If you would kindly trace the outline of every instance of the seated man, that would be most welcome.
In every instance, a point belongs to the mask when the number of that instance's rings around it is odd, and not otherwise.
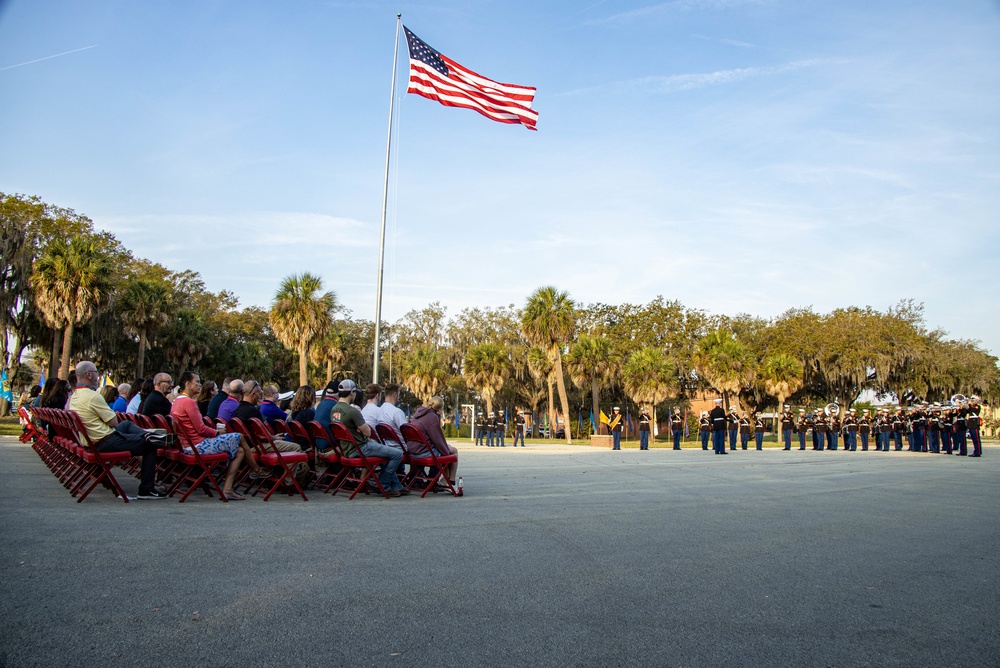
[[[371,439],[372,430],[366,423],[361,411],[351,404],[358,389],[352,380],[347,379],[338,384],[338,402],[332,407],[330,418],[344,425],[351,434],[356,444],[367,457],[378,457],[388,459],[387,463],[379,473],[379,481],[390,497],[398,497],[409,493],[400,483],[396,473],[402,458],[402,450],[383,444]],[[346,456],[355,456],[353,444],[342,440],[340,444]]]
[[[224,421],[233,417],[234,413],[243,397],[244,385],[242,379],[233,379],[228,386],[228,394],[219,406],[217,414],[217,419]]]
[[[268,385],[263,387],[263,395],[259,410],[263,417],[265,424],[278,419],[287,420],[288,416],[286,412],[277,406],[279,391],[275,385]]]
[[[397,436],[397,441],[389,445],[397,444],[401,447],[403,447],[404,440],[401,434],[401,426],[407,421],[405,413],[396,405],[399,398],[399,385],[394,383],[388,383],[384,390],[384,399],[378,414],[378,422],[390,425],[393,429]]]
[[[131,389],[131,385],[128,383],[123,383],[118,385],[118,397],[114,402],[111,407],[116,413],[124,413],[127,408],[127,397]]]
[[[314,420],[328,428],[330,424],[332,412],[337,403],[339,398],[338,389],[338,385],[336,381],[330,381],[324,389],[321,399],[315,410]],[[331,449],[331,444],[324,439],[316,439],[316,446],[319,451],[325,451]]]
[[[153,382],[154,386],[153,391],[142,404],[140,413],[150,417],[157,414],[166,416],[170,414],[171,404],[166,395],[171,391],[173,382],[169,374],[163,373],[159,373],[154,376]]]
[[[232,418],[237,418],[245,424],[249,423],[251,418],[256,418],[267,424],[267,420],[264,419],[258,405],[262,398],[263,389],[257,381],[248,380],[243,387],[243,398],[234,412]],[[276,448],[282,452],[301,452],[301,447],[296,443],[273,437]]]
[[[69,408],[79,415],[89,437],[99,452],[116,452],[127,451],[142,456],[142,460],[138,498],[146,500],[166,498],[166,494],[156,488],[155,481],[157,446],[167,441],[165,435],[147,432],[131,422],[118,422],[117,417],[104,400],[96,391],[99,381],[99,372],[93,362],[81,361],[76,367],[77,384],[75,392],[71,395]]]

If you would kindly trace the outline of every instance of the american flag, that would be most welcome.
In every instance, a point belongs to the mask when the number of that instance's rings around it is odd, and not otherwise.
[[[410,73],[408,91],[439,102],[444,105],[471,109],[495,121],[522,125],[531,130],[536,130],[538,112],[531,108],[536,88],[496,82],[467,69],[432,48],[404,26],[409,51]]]

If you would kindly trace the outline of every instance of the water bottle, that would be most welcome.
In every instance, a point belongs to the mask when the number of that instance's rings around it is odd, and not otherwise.
[[[463,484],[463,480],[461,476],[458,478],[457,489],[457,496],[464,496]]]

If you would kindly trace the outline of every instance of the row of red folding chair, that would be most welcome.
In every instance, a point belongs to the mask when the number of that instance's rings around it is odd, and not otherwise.
[[[35,417],[51,426],[51,437],[47,439],[52,448],[43,459],[52,469],[55,475],[80,503],[100,484],[109,489],[127,504],[128,498],[112,471],[115,465],[133,458],[128,451],[114,452],[100,452],[85,429],[77,412],[50,408],[36,408]]]

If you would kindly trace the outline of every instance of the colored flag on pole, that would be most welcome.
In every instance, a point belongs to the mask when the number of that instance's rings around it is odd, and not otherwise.
[[[590,421],[592,429],[596,434],[597,429],[593,410],[591,410],[590,413]]]
[[[9,403],[13,404],[13,395],[7,371],[5,368],[0,376],[0,399],[4,399]]]
[[[444,105],[471,109],[495,121],[512,124],[521,124],[530,130],[536,130],[538,112],[531,108],[536,88],[497,82],[482,76],[466,68],[435,50],[404,26],[409,55],[410,69],[409,83],[407,91],[439,102]]]

